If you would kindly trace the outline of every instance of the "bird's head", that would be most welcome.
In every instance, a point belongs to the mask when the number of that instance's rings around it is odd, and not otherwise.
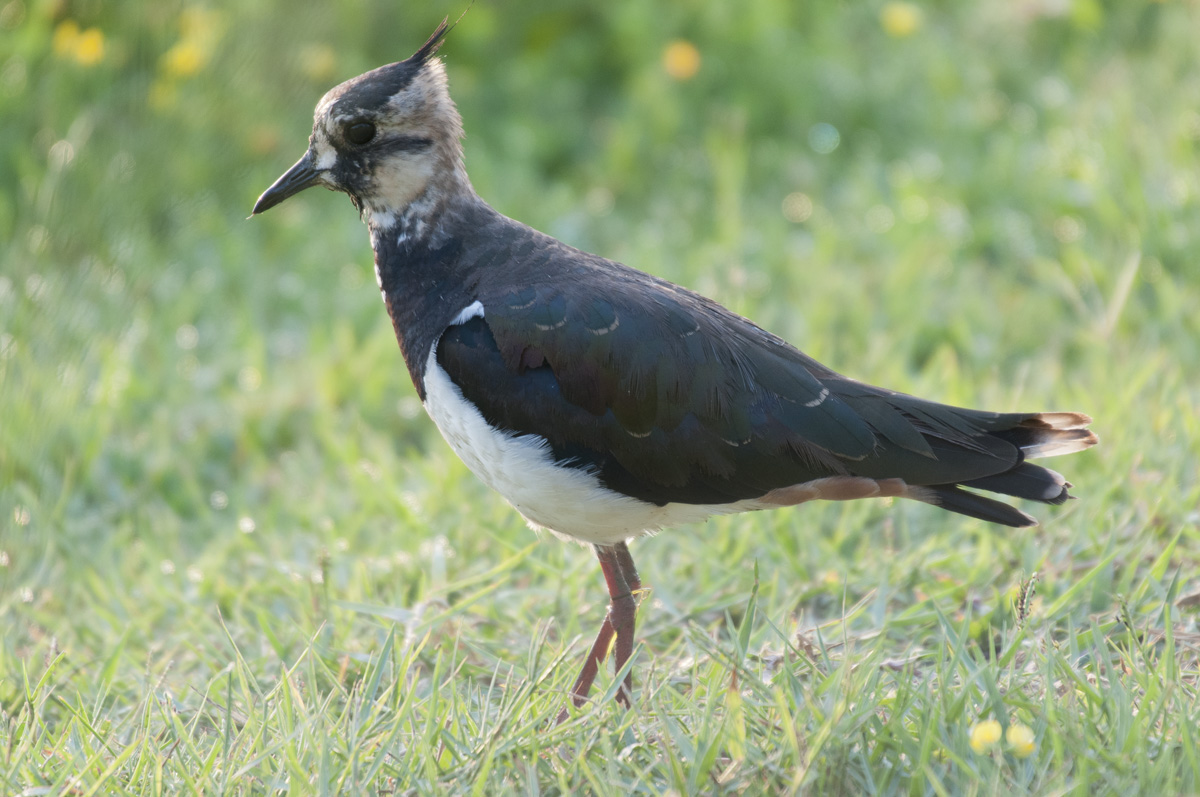
[[[443,64],[434,56],[449,29],[444,19],[426,43],[409,59],[381,67],[344,82],[326,93],[315,109],[313,130],[306,154],[258,198],[251,215],[262,213],[301,191],[317,184],[345,193],[368,220],[385,226],[414,202],[432,191],[446,194],[469,186],[461,160],[462,122],[457,110],[450,98]]]

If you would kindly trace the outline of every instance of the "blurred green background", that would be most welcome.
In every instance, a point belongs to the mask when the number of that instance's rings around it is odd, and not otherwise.
[[[1037,509],[1045,528],[1012,533],[915,505],[852,504],[725,520],[669,533],[633,548],[656,600],[643,614],[647,643],[666,670],[694,653],[680,623],[718,630],[746,602],[752,561],[763,560],[763,607],[776,624],[832,619],[864,596],[876,601],[856,627],[885,633],[895,646],[936,644],[941,614],[1001,623],[1019,580],[1038,570],[1047,601],[1070,593],[1082,569],[1106,562],[1085,593],[1045,622],[1115,616],[1121,599],[1155,631],[1195,632],[1194,601],[1171,613],[1175,600],[1200,590],[1197,465],[1200,454],[1200,14],[1195,3],[1082,0],[863,2],[498,3],[476,0],[441,50],[466,127],[466,164],[478,192],[501,211],[574,244],[702,291],[855,378],[949,402],[1000,410],[1079,410],[1094,414],[1102,448],[1057,462],[1083,499],[1059,510]],[[38,679],[118,725],[151,695],[187,716],[236,657],[267,683],[312,642],[345,682],[355,681],[394,623],[462,647],[471,679],[524,660],[528,639],[550,619],[557,651],[601,617],[603,588],[589,553],[536,538],[452,457],[417,403],[374,284],[366,232],[344,196],[310,191],[260,218],[245,220],[256,196],[304,152],[314,104],[332,84],[410,54],[457,5],[399,2],[0,2],[0,672],[12,784],[31,783],[14,718],[35,712],[53,741],[74,714],[30,694]],[[1024,785],[1047,784],[1071,762],[1057,756]],[[459,633],[420,619],[427,606],[446,608]],[[77,767],[65,752],[44,783]],[[487,597],[458,602],[493,581]]]

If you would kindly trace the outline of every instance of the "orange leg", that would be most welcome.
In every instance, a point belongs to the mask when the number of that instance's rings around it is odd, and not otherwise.
[[[610,547],[595,546],[610,596],[610,606],[572,691],[572,703],[578,708],[584,703],[601,664],[608,653],[615,634],[614,667],[618,673],[632,655],[637,603],[633,594],[641,589],[640,579],[626,544],[622,542]],[[632,673],[628,673],[616,699],[628,708],[632,704]],[[558,718],[560,722],[567,717],[565,708]]]

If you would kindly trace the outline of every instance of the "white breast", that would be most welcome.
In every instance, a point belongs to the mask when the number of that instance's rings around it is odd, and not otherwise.
[[[709,505],[671,504],[661,506],[635,499],[605,488],[595,475],[582,469],[556,465],[547,441],[541,436],[516,434],[492,427],[437,363],[436,342],[429,353],[425,373],[425,408],[453,450],[480,479],[506,499],[534,528],[543,528],[582,543],[609,545],[664,528],[701,520],[712,515],[757,508],[740,504]],[[485,313],[477,301],[457,316],[455,324]]]

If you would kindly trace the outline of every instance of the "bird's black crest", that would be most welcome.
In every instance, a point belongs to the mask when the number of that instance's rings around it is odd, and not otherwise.
[[[406,62],[413,64],[422,64],[429,60],[437,51],[443,43],[445,38],[453,26],[448,24],[448,17],[445,17],[426,42]]]
[[[348,83],[343,93],[337,100],[337,109],[344,113],[356,111],[369,113],[385,105],[393,96],[407,87],[415,77],[434,55],[453,26],[449,24],[447,18],[441,22],[427,41],[410,58],[371,71]]]

